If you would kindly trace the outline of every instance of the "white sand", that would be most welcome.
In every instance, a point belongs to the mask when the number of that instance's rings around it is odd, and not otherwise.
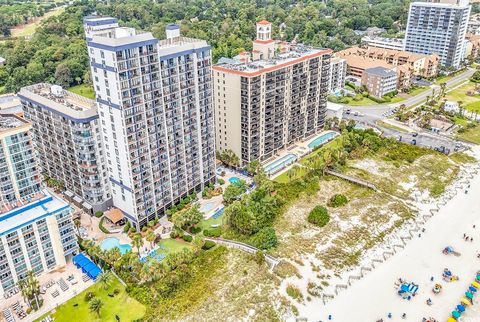
[[[471,186],[468,193],[460,192],[424,225],[426,230],[420,238],[416,237],[407,243],[406,247],[358,281],[354,281],[348,289],[339,291],[338,295],[324,306],[316,300],[299,306],[300,316],[307,317],[309,321],[328,321],[327,317],[330,313],[335,321],[375,321],[382,318],[386,321],[421,321],[423,317],[433,317],[440,321],[445,321],[475,277],[476,271],[480,269],[480,260],[476,256],[480,249],[480,176],[478,175],[470,182]],[[400,277],[414,282],[420,286],[418,295],[410,301],[401,299],[397,294],[394,284]],[[480,321],[480,291],[473,307],[469,307],[460,321],[465,322]],[[448,283],[440,279],[444,268],[449,268],[454,274],[460,276],[460,281]],[[447,244],[463,254],[459,257],[443,255],[441,251]],[[444,288],[440,295],[434,295],[431,290],[435,282],[440,282]],[[473,242],[463,241],[463,233],[473,237]],[[433,306],[428,306],[424,303],[428,297],[433,301]],[[407,314],[407,320],[400,317],[403,312]],[[393,315],[392,320],[386,317],[390,311]],[[434,282],[429,281],[431,276],[435,278]],[[474,223],[477,229],[472,229]]]

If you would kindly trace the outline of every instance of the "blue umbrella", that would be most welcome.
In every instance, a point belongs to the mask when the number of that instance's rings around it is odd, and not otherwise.
[[[402,284],[400,290],[404,292],[407,292],[408,290],[408,285]]]
[[[462,305],[457,305],[457,307],[456,307],[459,312],[464,312],[465,311],[465,307]]]
[[[473,286],[469,286],[469,290],[472,292],[477,292],[477,291]]]

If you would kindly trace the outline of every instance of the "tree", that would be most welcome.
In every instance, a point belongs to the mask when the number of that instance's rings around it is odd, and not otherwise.
[[[275,231],[276,230],[272,227],[265,227],[255,234],[253,238],[253,244],[258,248],[264,250],[266,250],[276,246],[277,244],[277,239]]]
[[[309,214],[307,220],[311,223],[317,226],[322,227],[323,227],[329,222],[330,218],[328,212],[328,210],[324,207],[320,205],[319,205],[312,209],[312,210]]]
[[[226,149],[220,152],[217,151],[217,158],[223,163],[227,166],[233,167],[235,168],[239,166],[240,165],[240,161],[238,157],[233,151],[229,149]]]
[[[80,236],[79,228],[81,227],[81,220],[78,218],[77,217],[74,221],[74,224],[77,230],[77,234]]]
[[[106,291],[110,285],[112,279],[112,275],[110,272],[106,271],[102,273],[98,276],[98,282],[103,285],[103,286]]]
[[[28,304],[31,305],[31,301],[33,300],[35,301],[36,309],[37,311],[40,307],[40,303],[41,303],[38,298],[38,297],[40,293],[40,285],[33,271],[28,271],[26,276],[24,280],[18,283],[22,292],[22,296],[26,297],[28,300]]]
[[[137,248],[138,256],[140,256],[140,249],[144,244],[144,242],[141,234],[139,233],[135,233],[132,240],[132,246],[133,246]]]
[[[190,208],[184,211],[179,211],[172,215],[172,222],[178,227],[185,230],[199,223],[203,218],[203,214],[199,209],[199,205],[195,205]]]
[[[73,79],[69,66],[64,63],[57,65],[55,72],[55,79],[57,84],[62,86],[64,87],[68,87],[73,83],[74,77]]]
[[[254,161],[249,162],[246,167],[246,170],[249,174],[254,176],[255,175],[260,171],[264,169],[262,167],[260,161],[256,160],[252,160]]]
[[[241,180],[239,182],[232,184],[228,185],[223,194],[223,196],[224,200],[227,205],[238,199],[240,195],[242,195],[246,190],[246,186],[245,181]]]
[[[149,243],[150,241],[150,246],[153,247],[153,243],[156,239],[156,235],[152,230],[148,230],[147,232],[146,239]]]
[[[90,312],[95,313],[96,313],[98,318],[100,318],[100,313],[101,309],[103,306],[103,301],[100,299],[96,297],[92,298],[89,303],[89,308]]]

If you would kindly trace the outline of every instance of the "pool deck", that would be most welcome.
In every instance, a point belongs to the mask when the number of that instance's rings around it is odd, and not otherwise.
[[[317,138],[330,132],[339,133],[328,129],[327,131],[323,131],[310,136],[310,137],[303,141],[300,141],[295,143],[289,147],[278,152],[275,156],[268,159],[261,163],[265,166],[274,162],[284,157],[289,154],[294,154],[298,157],[297,161],[309,154],[313,151],[308,145]],[[271,175],[270,178],[273,179],[284,173],[294,166],[298,162],[294,162],[286,167]],[[330,142],[330,140],[324,143]]]

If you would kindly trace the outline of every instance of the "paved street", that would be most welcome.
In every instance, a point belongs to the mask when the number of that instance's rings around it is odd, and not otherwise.
[[[350,109],[350,113],[344,113],[344,118],[355,120],[357,123],[376,127],[381,129],[385,137],[393,137],[403,142],[437,150],[448,153],[454,152],[459,145],[455,140],[425,131],[417,133],[407,133],[398,131],[394,129],[382,127],[377,124],[377,121],[384,119],[386,113],[404,103],[407,107],[414,106],[426,100],[426,97],[432,95],[432,89],[439,91],[440,85],[433,85],[431,89],[421,93],[400,103],[375,105],[371,106],[345,106],[345,110]],[[447,89],[459,84],[471,77],[475,70],[469,68],[461,74],[447,81]]]

